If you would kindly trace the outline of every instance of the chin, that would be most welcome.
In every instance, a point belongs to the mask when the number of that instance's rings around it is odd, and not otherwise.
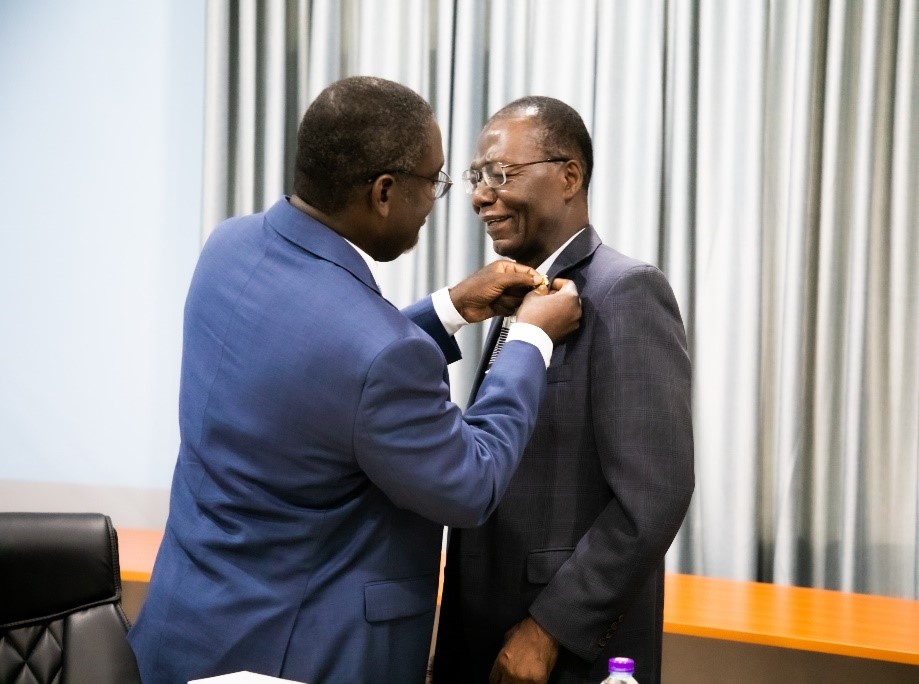
[[[515,259],[515,251],[512,244],[511,246],[506,240],[492,240],[492,248],[494,252],[500,256],[511,259]]]
[[[418,245],[419,238],[417,234],[412,241],[406,248],[402,250],[401,254],[406,254],[412,251]]]
[[[409,245],[396,251],[388,251],[383,254],[375,255],[374,258],[376,261],[384,263],[393,261],[399,257],[412,251],[417,244],[417,239]]]

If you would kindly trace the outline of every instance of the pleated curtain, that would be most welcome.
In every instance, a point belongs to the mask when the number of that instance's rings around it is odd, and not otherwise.
[[[398,80],[431,101],[444,135],[446,170],[457,180],[471,158],[478,132],[489,115],[516,97],[532,93],[558,97],[579,110],[594,138],[596,166],[591,188],[591,221],[607,244],[661,267],[674,287],[688,332],[693,360],[697,487],[689,514],[667,558],[672,571],[919,598],[919,111],[919,1],[551,0],[208,0],[204,237],[222,217],[264,209],[291,188],[297,123],[319,90],[344,75],[367,74]],[[459,279],[496,257],[458,184],[431,214],[415,251],[377,270],[384,295],[400,306]],[[465,359],[450,368],[454,400],[464,405],[482,340],[482,325],[459,333]]]

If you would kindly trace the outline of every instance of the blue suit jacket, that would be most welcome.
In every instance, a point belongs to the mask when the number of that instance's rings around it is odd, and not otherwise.
[[[476,525],[488,516],[503,494],[532,430],[547,375],[538,349],[524,342],[510,343],[465,415],[449,401],[444,350],[454,359],[460,354],[439,323],[428,298],[404,314],[382,297],[364,260],[347,242],[282,199],[265,213],[228,220],[216,229],[201,253],[186,303],[180,406],[181,443],[172,486],[169,518],[145,603],[130,637],[145,683],[178,682],[242,669],[317,684],[366,681],[423,682],[433,623],[443,525]]]

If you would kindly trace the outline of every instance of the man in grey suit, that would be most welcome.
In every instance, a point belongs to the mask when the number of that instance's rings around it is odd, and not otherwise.
[[[684,517],[694,486],[690,361],[681,317],[671,288],[660,270],[604,246],[588,218],[588,189],[592,168],[592,141],[579,115],[570,106],[549,97],[527,97],[509,104],[490,119],[479,137],[475,159],[462,178],[498,254],[576,283],[584,306],[580,329],[553,351],[536,428],[505,496],[483,528],[451,530],[433,675],[435,682],[601,682],[610,657],[627,656],[636,659],[636,679],[643,684],[659,683],[663,616],[664,557]],[[480,381],[497,355],[491,352],[503,325],[494,323],[478,377]]]

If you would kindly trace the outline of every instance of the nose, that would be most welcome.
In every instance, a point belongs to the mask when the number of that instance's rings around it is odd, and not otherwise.
[[[476,184],[471,196],[472,205],[477,211],[483,207],[489,205],[495,201],[496,193],[494,189],[490,187],[482,180]]]

